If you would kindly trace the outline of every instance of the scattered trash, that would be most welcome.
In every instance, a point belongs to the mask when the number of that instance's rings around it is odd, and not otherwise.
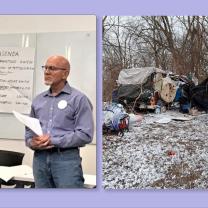
[[[176,155],[176,152],[171,150],[170,149],[167,153],[168,156],[172,157]]]
[[[189,115],[180,113],[175,111],[170,110],[160,114],[144,114],[140,125],[135,126],[134,125],[130,131],[125,133],[121,139],[116,135],[103,135],[103,158],[102,160],[103,180],[102,184],[105,189],[177,189],[208,189],[208,153],[207,149],[208,143],[208,133],[207,129],[208,123],[208,118],[207,114],[193,117]],[[155,121],[163,117],[193,118],[190,120],[181,121],[173,120],[166,124],[158,124]]]
[[[141,124],[143,117],[144,116],[139,115],[131,114],[129,114],[129,128],[133,126],[138,126]]]
[[[165,124],[169,123],[172,119],[169,117],[165,117],[167,118],[162,118],[156,121],[155,122],[163,124]]]
[[[172,120],[181,121],[188,121],[194,118],[192,117],[184,117],[180,116],[182,117],[171,117]]]

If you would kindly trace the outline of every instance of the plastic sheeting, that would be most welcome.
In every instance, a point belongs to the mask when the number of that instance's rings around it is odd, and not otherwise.
[[[152,67],[145,67],[143,68],[135,68],[125,69],[121,70],[121,71],[118,78],[118,84],[126,85],[130,84],[134,84],[136,85],[145,83],[148,77],[153,73],[164,73],[166,72],[158,68]]]

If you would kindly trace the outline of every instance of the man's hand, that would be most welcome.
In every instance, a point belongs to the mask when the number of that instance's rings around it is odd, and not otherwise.
[[[30,144],[32,145],[30,146],[34,149],[48,149],[54,147],[54,145],[51,145],[50,136],[48,135],[43,135],[41,136],[33,137]]]

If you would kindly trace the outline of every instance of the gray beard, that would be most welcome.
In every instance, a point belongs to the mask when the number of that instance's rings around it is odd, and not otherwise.
[[[49,85],[49,86],[53,84],[53,82],[51,81],[45,81],[45,83],[44,81],[45,85]]]

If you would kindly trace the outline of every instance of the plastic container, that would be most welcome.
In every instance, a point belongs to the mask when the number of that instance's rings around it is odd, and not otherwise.
[[[161,106],[157,105],[155,111],[156,114],[160,114],[161,112]]]

